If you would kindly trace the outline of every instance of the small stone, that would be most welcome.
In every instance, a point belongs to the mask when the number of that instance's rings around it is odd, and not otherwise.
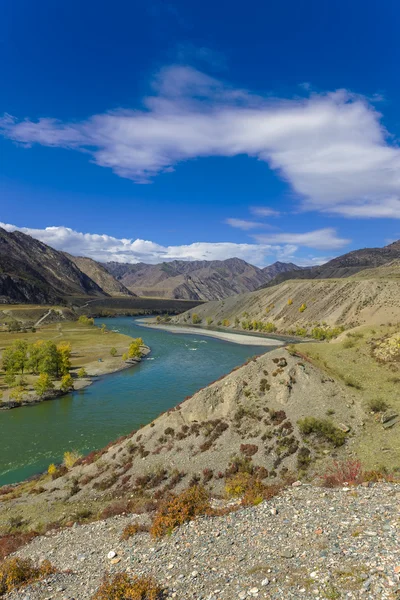
[[[258,592],[258,588],[256,587],[254,587],[250,589],[250,593],[253,594],[257,594]]]
[[[247,592],[245,591],[241,591],[238,596],[239,598],[239,600],[245,600],[247,596]]]
[[[296,482],[292,483],[292,487],[299,487],[303,484],[302,483],[301,481],[294,481]]]
[[[268,578],[264,578],[266,579],[262,580],[261,584],[263,587],[269,585],[270,582]]]
[[[281,550],[280,556],[283,558],[287,558],[289,559],[294,557],[294,555],[292,551],[288,550],[283,550],[282,552]]]
[[[122,559],[118,557],[116,558],[111,559],[111,564],[118,564],[121,560]]]
[[[112,559],[116,557],[117,555],[117,553],[113,550],[112,550],[107,554],[107,558],[110,559]]]
[[[277,515],[278,513],[278,512],[277,508],[274,507],[270,509],[271,516],[272,515]]]

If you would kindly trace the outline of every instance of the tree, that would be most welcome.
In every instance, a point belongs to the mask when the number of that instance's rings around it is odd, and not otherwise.
[[[28,362],[28,369],[34,374],[39,374],[39,364],[41,359],[42,353],[42,349],[44,342],[43,340],[39,340],[34,343],[29,345],[28,352],[29,357]]]
[[[77,375],[80,378],[86,378],[88,376],[86,370],[82,367],[78,370]]]
[[[11,332],[17,332],[21,330],[21,326],[19,322],[17,320],[13,319],[9,324],[8,327],[8,331]]]
[[[44,396],[47,392],[52,390],[54,387],[54,385],[49,374],[47,373],[41,373],[38,378],[34,385],[34,388],[36,392],[40,397]]]
[[[113,346],[110,350],[110,354],[112,357],[116,357],[117,355],[117,349],[114,347]]]
[[[135,338],[131,343],[129,347],[127,355],[128,355],[128,358],[140,358],[142,354],[141,349],[141,348],[144,344],[143,339],[141,338]]]
[[[69,391],[74,389],[74,384],[72,376],[68,373],[64,375],[63,376],[61,380],[60,390],[64,392],[65,392]]]
[[[68,374],[71,367],[70,356],[71,358],[71,344],[68,342],[62,342],[57,346],[59,370],[62,375]]]
[[[2,363],[3,369],[7,372],[11,371],[15,373],[18,372],[23,373],[28,363],[28,346],[26,342],[18,340],[14,342],[11,346],[5,349],[3,353]]]
[[[39,374],[46,374],[50,376],[58,378],[62,367],[59,353],[57,347],[55,343],[51,341],[47,341],[42,344],[39,362]]]
[[[90,318],[85,315],[81,315],[78,319],[78,322],[84,325],[88,325],[93,326],[94,324],[94,319],[92,318]]]
[[[14,372],[12,371],[7,371],[5,376],[4,379],[4,383],[9,387],[13,387],[16,383],[16,376]]]
[[[200,324],[202,320],[197,313],[193,313],[192,318],[192,323],[195,324]]]
[[[22,402],[24,393],[25,391],[23,387],[21,386],[16,386],[11,392],[9,397],[11,400],[15,400],[17,402]]]
[[[106,328],[107,330],[106,324],[102,323],[101,326],[101,333],[104,334],[106,333]]]

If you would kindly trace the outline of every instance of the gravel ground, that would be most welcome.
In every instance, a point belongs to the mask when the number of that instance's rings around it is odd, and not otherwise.
[[[48,559],[60,570],[65,571],[8,596],[8,600],[84,600],[90,598],[97,587],[104,572],[126,571],[135,574],[151,574],[169,589],[166,597],[179,599],[226,600],[252,598],[285,599],[289,598],[320,599],[356,598],[371,599],[400,599],[400,522],[399,518],[400,484],[383,484],[328,490],[306,485],[294,486],[268,502],[221,517],[199,519],[180,528],[167,538],[157,541],[143,532],[121,543],[120,535],[126,524],[144,517],[123,516],[92,524],[72,527],[37,539],[17,553],[37,561]],[[111,559],[111,551],[117,554]]]

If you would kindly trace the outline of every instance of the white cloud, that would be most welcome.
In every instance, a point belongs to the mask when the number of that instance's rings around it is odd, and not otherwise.
[[[302,233],[286,233],[264,234],[259,234],[251,236],[259,243],[282,244],[290,244],[314,248],[322,250],[334,249],[338,249],[348,244],[350,240],[338,237],[334,228],[324,228],[318,230]]]
[[[258,222],[246,220],[234,218],[227,218],[224,222],[232,227],[240,229],[246,231],[253,229],[261,228],[266,227],[266,225],[260,222]]]
[[[11,140],[27,146],[37,143],[47,146],[69,148],[88,153],[96,164],[113,169],[116,174],[141,182],[147,182],[158,173],[172,171],[179,162],[198,157],[248,155],[265,162],[291,185],[303,209],[337,213],[346,216],[400,218],[400,149],[391,141],[380,120],[381,116],[366,98],[341,90],[332,93],[310,94],[307,98],[281,99],[253,95],[244,90],[233,88],[190,67],[172,66],[161,71],[154,82],[154,95],[144,99],[144,110],[118,110],[94,116],[83,122],[64,122],[51,118],[19,120],[7,114],[0,121],[0,132]]]
[[[43,229],[36,229],[29,227],[20,227],[6,223],[0,223],[0,227],[9,231],[21,231],[41,241],[58,250],[62,250],[76,256],[87,256],[101,262],[115,261],[132,263],[143,262],[153,264],[166,261],[177,260],[223,260],[234,257],[240,258],[254,265],[263,266],[277,260],[292,262],[299,260],[294,256],[299,246],[284,241],[276,243],[239,244],[232,242],[196,242],[179,246],[164,246],[148,240],[117,238],[106,234],[88,233],[82,233],[67,227],[47,227]],[[336,237],[332,234],[328,234],[332,242],[331,248],[338,247]],[[313,232],[309,234],[297,234],[304,236],[310,236],[303,245],[311,245],[312,234],[317,232]],[[311,256],[306,264],[313,264]]]
[[[9,231],[21,231],[47,244],[52,247],[69,253],[76,256],[86,256],[102,262],[112,261],[133,263],[142,262],[153,264],[166,261],[179,260],[223,260],[234,257],[238,257],[252,264],[264,266],[278,260],[296,262],[303,264],[312,264],[312,258],[306,259],[297,259],[293,255],[299,248],[293,245],[261,243],[253,244],[226,242],[211,243],[201,242],[177,246],[163,246],[148,240],[117,238],[104,234],[81,233],[65,226],[56,226],[39,229],[17,226],[0,222],[0,227]]]
[[[260,207],[250,207],[250,212],[255,215],[258,216],[264,217],[269,216],[279,216],[280,212],[268,207],[262,207],[258,206]]]

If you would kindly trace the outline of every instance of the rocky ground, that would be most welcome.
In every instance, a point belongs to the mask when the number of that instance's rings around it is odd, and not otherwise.
[[[167,589],[166,598],[206,600],[225,600],[253,598],[285,599],[290,598],[318,599],[361,598],[368,600],[400,598],[400,575],[399,516],[400,484],[379,483],[365,487],[328,489],[295,484],[280,495],[255,507],[240,510],[222,517],[202,518],[185,525],[164,539],[155,540],[146,533],[139,533],[125,541],[120,541],[121,532],[127,524],[147,517],[124,516],[54,532],[36,539],[29,545],[19,551],[18,555],[38,561],[48,559],[61,571],[43,581],[24,588],[7,596],[7,600],[85,600],[92,596],[105,572],[115,573],[122,571],[138,575],[151,574]]]

